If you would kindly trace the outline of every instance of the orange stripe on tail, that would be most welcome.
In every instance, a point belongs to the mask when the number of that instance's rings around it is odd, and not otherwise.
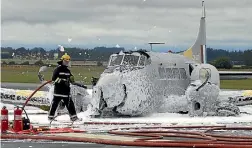
[[[204,63],[204,57],[203,52],[204,54],[203,49],[203,45],[200,45],[200,53],[201,63]]]

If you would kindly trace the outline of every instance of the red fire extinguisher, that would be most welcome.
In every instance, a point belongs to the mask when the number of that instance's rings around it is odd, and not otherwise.
[[[14,118],[13,125],[13,129],[15,132],[22,131],[23,130],[22,115],[22,111],[19,107],[18,105],[14,111]]]
[[[7,131],[8,129],[8,122],[9,124],[8,119],[8,109],[7,111],[6,106],[3,106],[2,110],[1,111],[1,131],[2,133]]]

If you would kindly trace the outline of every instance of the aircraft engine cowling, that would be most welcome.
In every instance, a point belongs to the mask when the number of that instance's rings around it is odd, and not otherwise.
[[[217,109],[217,105],[221,102],[220,101],[218,98],[220,89],[219,89],[217,85],[207,82],[203,87],[199,87],[202,86],[202,82],[199,80],[192,82],[187,89],[185,94],[188,101],[188,107],[189,115],[192,116],[200,116],[211,115],[215,115]]]
[[[239,108],[235,105],[231,103],[225,102],[221,102],[218,97],[219,95],[220,90],[219,85],[219,77],[218,70],[214,67],[212,65],[206,64],[201,64],[194,69],[191,76],[191,83],[188,87],[185,93],[188,103],[188,107],[189,115],[192,116],[236,116],[240,114]]]
[[[189,115],[192,116],[197,116],[210,115],[210,114],[214,115],[217,109],[216,107],[219,102],[218,98],[220,89],[219,88],[220,83],[218,70],[213,66],[209,64],[201,64],[197,66],[196,66],[192,72],[191,75],[191,83],[188,87],[185,93],[186,97],[188,101]]]

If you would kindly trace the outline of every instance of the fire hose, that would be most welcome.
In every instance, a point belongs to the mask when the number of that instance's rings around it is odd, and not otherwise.
[[[188,147],[244,147],[252,147],[252,136],[237,136],[225,135],[211,134],[208,132],[212,132],[216,130],[248,130],[252,131],[252,127],[230,127],[222,126],[216,127],[212,126],[178,126],[176,127],[148,127],[128,128],[114,129],[109,131],[110,134],[112,134],[130,136],[136,136],[145,137],[143,138],[139,138],[134,141],[137,142],[142,142],[146,144],[145,146],[170,146],[179,147],[183,146]],[[194,131],[184,131],[181,129],[194,129],[192,128],[206,129],[208,129],[202,132]],[[170,140],[165,140],[164,137],[175,137],[182,138],[182,140],[174,140],[168,139]],[[187,138],[189,140],[183,140],[183,138]],[[196,140],[190,140],[192,139],[198,139]],[[151,144],[151,143],[155,143],[156,144]],[[179,130],[174,130],[177,129]]]
[[[33,92],[26,100],[27,101],[23,104],[22,109],[25,113],[28,120],[29,120],[29,118],[27,112],[25,111],[25,107],[29,101],[37,91],[41,89],[41,88],[47,84],[52,82],[52,80],[48,80],[50,81],[47,81],[40,86],[34,91]]]
[[[211,134],[209,133],[218,130],[252,130],[252,127],[237,127],[215,126],[154,126],[147,126],[145,127],[133,127],[115,129],[109,130],[108,134],[114,135],[132,136],[134,140],[118,140],[110,138],[92,137],[86,136],[86,135],[74,137],[70,135],[69,136],[59,135],[32,135],[22,134],[18,135],[8,134],[1,135],[1,139],[25,139],[48,140],[60,141],[83,142],[88,142],[95,143],[112,145],[129,146],[134,146],[157,147],[197,147],[232,148],[239,148],[252,147],[252,136],[234,136]],[[178,139],[164,139],[169,137],[172,138],[180,138]],[[136,139],[135,137],[140,137]],[[66,131],[69,129],[65,129]]]

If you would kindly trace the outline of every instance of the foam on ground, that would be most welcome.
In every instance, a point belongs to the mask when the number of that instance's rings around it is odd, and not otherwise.
[[[89,107],[87,111],[78,114],[78,117],[83,118],[83,122],[93,121],[98,122],[123,122],[146,123],[152,123],[175,124],[179,125],[200,124],[206,125],[225,124],[233,124],[237,123],[250,124],[252,123],[252,105],[248,105],[246,106],[241,106],[239,107],[241,111],[241,112],[245,112],[247,113],[241,113],[241,115],[236,117],[212,117],[208,116],[204,117],[189,117],[188,114],[168,113],[156,113],[143,117],[121,118],[92,118],[90,117],[91,111]],[[47,119],[47,114],[41,114],[39,115],[29,115],[29,117],[32,123],[36,125],[36,124],[43,125],[47,125],[50,123]],[[67,122],[67,124],[70,124],[70,120],[69,115],[63,115],[57,118],[58,121],[53,123],[60,125],[63,125],[64,122]],[[224,97],[230,96],[239,95],[244,91],[221,91],[220,96],[226,98]],[[27,106],[26,109],[28,113],[28,114],[33,112],[45,112],[39,108]],[[14,105],[1,103],[1,108],[4,104],[9,109],[9,113],[13,111]],[[114,127],[115,126],[107,126],[105,127],[104,125],[99,127],[100,128],[106,128],[106,129]],[[9,115],[9,120],[13,120],[13,115]],[[92,91],[90,88],[88,91],[90,95],[92,95]],[[87,128],[89,127],[85,127],[85,129]],[[82,128],[84,128],[83,125]],[[96,128],[98,128],[97,125]]]

